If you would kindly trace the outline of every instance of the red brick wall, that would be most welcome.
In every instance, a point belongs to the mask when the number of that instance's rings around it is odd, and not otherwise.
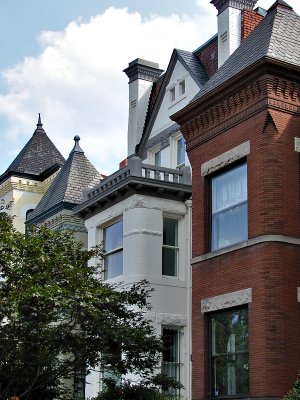
[[[211,44],[206,47],[205,48],[201,53],[197,54],[198,59],[201,61],[208,75],[208,77],[210,77],[217,71],[218,67],[218,50],[217,37]]]
[[[201,165],[206,162],[245,142],[250,140],[250,153],[247,157],[248,195],[248,228],[249,238],[254,238],[264,235],[281,235],[294,238],[300,238],[300,190],[299,153],[295,152],[294,145],[295,138],[300,136],[300,116],[299,109],[300,99],[295,94],[300,87],[286,80],[269,75],[260,77],[260,84],[249,86],[249,80],[235,92],[231,89],[231,100],[225,92],[220,96],[215,96],[215,102],[198,105],[192,120],[188,120],[181,128],[187,141],[188,154],[193,170],[193,230],[192,248],[193,258],[208,253],[209,231],[208,178],[201,176]],[[203,400],[209,397],[209,388],[205,387],[208,371],[207,355],[208,347],[205,331],[205,319],[201,311],[201,300],[207,298],[247,288],[252,288],[252,301],[249,305],[249,321],[250,397],[264,397],[280,398],[290,388],[300,369],[300,305],[297,301],[297,287],[300,287],[300,246],[273,241],[250,246],[216,256],[193,265],[193,299],[192,303],[193,325],[193,375],[192,380],[193,400]],[[218,102],[219,106],[217,111],[214,107]]]
[[[241,37],[242,41],[243,40],[249,36],[249,35],[257,25],[261,22],[264,17],[260,15],[254,11],[247,10],[243,10],[242,13]]]
[[[211,297],[246,288],[252,288],[252,303],[249,303],[249,354],[250,376],[250,397],[281,397],[291,386],[300,368],[300,305],[297,301],[297,288],[300,284],[300,247],[278,243],[264,243],[201,262],[193,267],[193,385],[193,400],[202,400],[209,397],[209,387],[205,387],[205,376],[208,372],[206,368],[207,363],[205,359],[207,338],[205,336],[205,315],[201,313],[201,303],[199,295],[203,298]]]

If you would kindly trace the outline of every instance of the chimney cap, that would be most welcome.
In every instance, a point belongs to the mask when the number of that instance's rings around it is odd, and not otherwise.
[[[159,69],[159,64],[139,58],[138,58],[129,63],[129,64],[127,68],[122,71],[125,72],[129,79],[129,83],[137,79],[140,79],[152,82],[156,81],[163,71],[163,70]]]
[[[213,4],[217,9],[219,14],[229,7],[235,8],[241,10],[245,9],[249,10],[253,10],[254,7],[258,0],[211,0],[211,4]]]

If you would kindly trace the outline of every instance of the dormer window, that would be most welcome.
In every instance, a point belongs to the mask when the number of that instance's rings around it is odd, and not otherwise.
[[[175,99],[175,86],[171,88],[170,91],[170,100],[172,103]]]
[[[179,82],[179,94],[180,96],[184,94],[185,92],[185,80],[183,80]]]

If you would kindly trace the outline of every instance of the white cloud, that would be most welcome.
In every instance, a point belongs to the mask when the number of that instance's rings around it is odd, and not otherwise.
[[[63,32],[43,32],[39,39],[42,48],[40,56],[26,58],[23,62],[4,72],[4,76],[8,89],[7,94],[0,96],[0,113],[10,121],[6,133],[10,139],[14,138],[16,148],[19,140],[26,131],[27,141],[35,128],[38,112],[41,112],[45,130],[59,149],[67,156],[73,145],[72,139],[75,134],[81,135],[81,145],[88,157],[99,170],[111,172],[117,168],[119,161],[126,157],[126,146],[128,107],[128,91],[127,76],[121,71],[134,59],[139,57],[159,63],[161,68],[166,68],[174,47],[189,50],[194,50],[214,33],[216,29],[209,20],[209,15],[196,16],[192,18],[185,16],[172,15],[168,17],[154,16],[144,20],[139,13],[129,13],[127,9],[116,9],[111,7],[102,14],[94,17],[87,23],[71,22]]]

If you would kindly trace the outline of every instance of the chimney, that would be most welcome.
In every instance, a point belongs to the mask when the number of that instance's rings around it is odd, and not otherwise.
[[[129,79],[129,109],[128,132],[128,156],[134,154],[136,145],[138,144],[141,138],[145,121],[149,99],[153,82],[160,76],[163,70],[159,69],[159,65],[139,58],[129,63],[128,67],[122,72],[125,72]]]
[[[242,14],[242,10],[253,10],[254,7],[258,0],[211,0],[211,3],[218,9],[218,69],[237,48],[241,42],[241,32]]]

